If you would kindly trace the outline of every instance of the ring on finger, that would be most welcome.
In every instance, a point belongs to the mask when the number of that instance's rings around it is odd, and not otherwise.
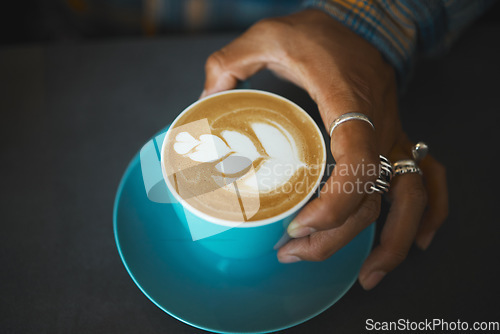
[[[420,168],[419,168],[414,160],[406,159],[404,160],[400,160],[394,163],[393,167],[394,171],[394,176],[403,175],[403,174],[412,173],[417,173],[422,176],[422,172]]]
[[[393,176],[393,169],[391,164],[389,160],[384,156],[380,155],[380,173],[378,178],[374,184],[369,188],[378,193],[383,194],[388,192],[390,187],[390,182]]]
[[[348,121],[356,120],[365,122],[369,124],[372,128],[373,129],[375,129],[373,124],[371,120],[365,115],[361,113],[355,112],[348,112],[335,119],[330,125],[328,130],[330,137],[332,137],[333,131],[341,124]]]
[[[412,154],[414,160],[410,159],[405,159],[396,161],[392,166],[394,171],[394,176],[401,175],[409,173],[416,173],[422,176],[422,172],[417,163],[423,159],[427,155],[428,151],[428,146],[423,142],[419,142],[411,148]]]

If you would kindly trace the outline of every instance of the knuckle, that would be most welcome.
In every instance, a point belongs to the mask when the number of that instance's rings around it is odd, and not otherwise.
[[[367,75],[360,75],[354,72],[347,75],[346,79],[349,83],[352,89],[354,97],[358,102],[366,108],[362,110],[373,110],[373,102],[375,99],[374,85],[366,80]],[[364,69],[364,73],[372,72],[372,75],[378,75],[378,71],[376,74],[372,67],[369,66]]]
[[[323,261],[329,258],[331,254],[330,253],[328,250],[322,247],[315,247],[310,254],[310,260],[313,261]]]
[[[294,39],[290,39],[290,36],[297,36],[298,31],[293,31],[294,29],[291,23],[282,18],[266,18],[259,21],[253,26],[251,27],[250,31],[253,36],[257,36],[258,40],[272,41],[267,51],[267,56],[271,58],[275,62],[283,64],[292,63],[295,58],[296,47],[294,47]]]
[[[309,242],[307,254],[307,260],[312,261],[323,261],[329,258],[333,253],[334,249],[332,249],[331,243],[325,235],[321,233],[312,235],[309,239],[308,238]]]
[[[390,260],[396,264],[396,265],[402,263],[406,258],[409,250],[396,247],[388,247],[380,246],[382,247],[382,251]]]
[[[363,203],[359,212],[359,219],[364,222],[371,222],[377,219],[380,213],[380,206],[379,206],[377,201],[373,199],[369,199],[371,200],[368,200]]]
[[[213,53],[208,57],[206,62],[205,67],[207,71],[213,71],[222,70],[224,67],[224,50],[220,50]]]
[[[280,36],[287,36],[288,31],[291,26],[287,21],[279,18],[264,18],[257,22],[252,28],[260,32],[264,32],[268,35],[275,37]]]

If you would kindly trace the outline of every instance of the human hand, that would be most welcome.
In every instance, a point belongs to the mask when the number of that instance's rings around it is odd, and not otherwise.
[[[387,197],[391,204],[390,209],[381,234],[380,243],[370,254],[360,270],[359,279],[362,285],[367,289],[374,287],[386,274],[396,268],[405,258],[414,241],[421,250],[427,249],[435,234],[448,215],[448,197],[445,167],[428,154],[419,164],[422,174],[416,173],[410,173],[395,175],[391,183],[391,188]],[[402,131],[398,136],[396,143],[389,154],[389,158],[394,162],[401,160],[412,159],[411,149],[414,145]]]
[[[365,122],[347,122],[335,129],[331,141],[331,151],[336,161],[334,172],[322,189],[319,197],[306,205],[288,228],[288,232],[294,239],[280,249],[278,257],[281,262],[288,263],[301,260],[318,261],[326,259],[352,239],[378,217],[380,208],[380,195],[363,191],[344,192],[346,184],[359,185],[366,190],[376,180],[377,175],[353,172],[379,165],[379,154],[387,154],[395,144],[401,131],[397,110],[396,82],[394,71],[383,59],[379,51],[366,41],[321,11],[307,10],[290,16],[260,21],[233,42],[210,56],[206,64],[206,82],[202,97],[235,87],[238,81],[244,80],[265,68],[305,89],[318,106],[324,124],[327,129],[333,120],[348,112],[361,112],[374,121],[376,132]],[[372,274],[377,274],[377,268],[383,268],[387,272],[403,259],[401,255],[384,252],[372,260],[368,259],[360,275],[360,282],[367,289],[374,286]],[[402,203],[394,201],[394,209],[407,213],[408,201]],[[335,173],[339,166],[347,166],[348,173]]]

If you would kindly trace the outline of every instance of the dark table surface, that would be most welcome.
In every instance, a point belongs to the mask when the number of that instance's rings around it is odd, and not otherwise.
[[[0,333],[202,333],[164,313],[146,298],[134,284],[121,262],[114,241],[112,225],[113,200],[121,176],[129,161],[147,139],[173,119],[178,112],[197,99],[202,90],[204,60],[211,53],[232,39],[233,35],[209,35],[197,37],[89,42],[82,44],[16,46],[0,50],[1,221],[0,246]],[[500,24],[474,25],[444,58],[420,63],[406,95],[400,100],[403,124],[413,140],[426,140],[435,156],[447,166],[450,197],[450,215],[427,252],[411,249],[407,260],[372,291],[364,292],[358,283],[335,305],[314,319],[288,330],[287,333],[363,333],[366,319],[381,321],[440,319],[447,321],[500,321],[499,246],[500,232],[498,171],[500,108]],[[295,101],[318,118],[317,110],[306,93],[263,72],[252,80],[252,87],[279,93]]]

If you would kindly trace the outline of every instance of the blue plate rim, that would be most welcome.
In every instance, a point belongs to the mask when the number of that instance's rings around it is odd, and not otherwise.
[[[139,159],[139,152],[137,152],[128,164],[126,170],[122,176],[118,187],[116,193],[113,208],[113,230],[115,242],[121,260],[127,272],[141,292],[155,305],[163,311],[174,318],[190,326],[210,332],[214,333],[225,334],[229,332],[220,331],[205,327],[183,319],[175,314],[171,312],[161,305],[143,289],[136,279],[132,271],[129,267],[125,258],[122,252],[117,230],[118,226],[117,211],[123,189],[132,171],[132,169]],[[314,318],[328,309],[338,302],[351,288],[357,280],[357,274],[340,294],[327,305],[325,307],[314,313],[283,327],[258,332],[264,334],[288,329],[306,322]],[[367,227],[371,236],[364,259],[366,259],[370,252],[373,246],[375,234],[375,223],[373,223]],[[230,332],[236,334],[245,334],[256,333],[256,332]]]

